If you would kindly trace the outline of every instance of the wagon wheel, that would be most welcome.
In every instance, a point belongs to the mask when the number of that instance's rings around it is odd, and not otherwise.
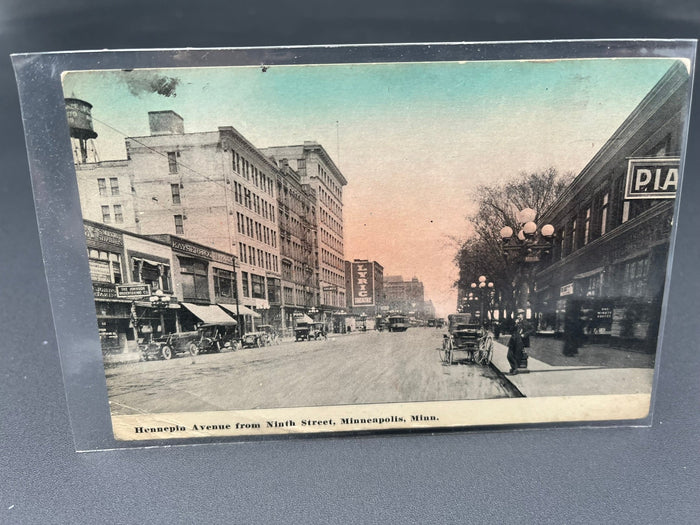
[[[454,345],[451,337],[443,339],[443,344],[441,352],[441,356],[443,364],[450,365],[453,363],[453,355]]]
[[[487,365],[491,362],[493,351],[493,341],[491,336],[485,336],[480,343],[480,347],[478,357],[478,363],[481,365]]]
[[[172,357],[172,350],[169,346],[165,345],[161,350],[161,354],[162,358],[166,360],[170,360]]]
[[[258,349],[259,348],[263,346],[263,343],[260,337],[256,337],[255,340],[255,345]]]
[[[199,354],[199,348],[197,344],[193,342],[189,346],[189,351],[192,356],[195,356]]]

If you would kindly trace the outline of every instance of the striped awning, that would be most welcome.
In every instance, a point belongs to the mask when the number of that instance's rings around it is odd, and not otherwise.
[[[236,323],[235,319],[221,309],[214,305],[198,305],[190,303],[184,303],[183,301],[182,306],[188,310],[206,324]]]

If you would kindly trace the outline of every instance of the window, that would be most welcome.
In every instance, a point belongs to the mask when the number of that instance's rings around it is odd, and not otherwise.
[[[102,221],[107,224],[111,222],[111,219],[110,210],[109,206],[101,206],[102,216]]]
[[[583,244],[586,245],[589,241],[590,229],[591,207],[587,208],[585,214],[584,231],[584,235]]]
[[[90,274],[93,282],[101,282],[119,284],[123,282],[121,264],[121,258],[120,254],[92,249],[88,250]]]
[[[97,180],[99,193],[100,196],[107,196],[106,179],[102,178],[98,178]]]
[[[647,284],[649,265],[649,258],[641,258],[624,264],[623,273],[622,292],[624,296],[633,297],[639,297],[645,295]]]
[[[116,196],[120,195],[119,194],[119,188],[118,179],[116,178],[110,178],[110,183],[111,195]]]
[[[114,205],[114,219],[115,223],[122,223],[124,222],[123,217],[122,206],[120,205]]]
[[[266,295],[265,290],[265,278],[262,276],[251,274],[251,294],[253,298],[265,299]]]
[[[168,163],[169,167],[169,173],[174,174],[174,173],[178,173],[178,168],[177,153],[175,152],[167,152]]]
[[[233,272],[217,268],[214,268],[213,272],[214,274],[214,291],[216,297],[227,298],[235,298],[235,280]]]
[[[576,232],[577,226],[577,220],[578,219],[574,218],[571,225],[571,252],[575,251],[577,248],[577,240],[576,236],[577,230]]]
[[[181,204],[180,188],[180,184],[171,184],[171,188],[172,202],[174,204]]]
[[[175,233],[180,235],[184,234],[184,232],[183,215],[174,215],[175,229]]]
[[[626,200],[623,203],[622,215],[621,222],[624,223],[628,221],[629,220],[630,210],[630,201]]]
[[[600,222],[600,236],[604,235],[606,233],[607,225],[607,221],[609,201],[609,195],[607,192],[603,197],[601,209]]]
[[[281,280],[273,278],[268,278],[268,301],[271,303],[279,303],[281,298]]]
[[[159,290],[170,291],[170,269],[169,265],[145,260],[138,258],[132,258],[133,282],[138,282],[150,285],[152,291]]]
[[[208,278],[207,267],[207,263],[194,259],[178,257],[180,265],[181,280],[183,293],[184,300],[209,300]]]
[[[249,286],[248,272],[241,272],[242,286],[242,291],[243,297],[250,297]]]

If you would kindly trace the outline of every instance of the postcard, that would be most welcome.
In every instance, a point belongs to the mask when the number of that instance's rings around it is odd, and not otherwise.
[[[514,44],[512,58],[485,59],[294,62],[175,67],[91,68],[60,72],[66,118],[64,149],[69,149],[81,213],[87,274],[75,280],[94,297],[94,342],[98,341],[114,438],[119,442],[478,428],[508,428],[519,425],[599,422],[648,424],[652,407],[655,364],[660,343],[676,198],[680,189],[694,54],[626,55],[518,59]]]

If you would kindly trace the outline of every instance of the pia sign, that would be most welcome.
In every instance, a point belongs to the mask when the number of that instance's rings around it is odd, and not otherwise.
[[[676,157],[669,157],[665,158],[645,158],[629,159],[625,192],[625,199],[671,199],[675,198],[678,186],[680,158]]]

